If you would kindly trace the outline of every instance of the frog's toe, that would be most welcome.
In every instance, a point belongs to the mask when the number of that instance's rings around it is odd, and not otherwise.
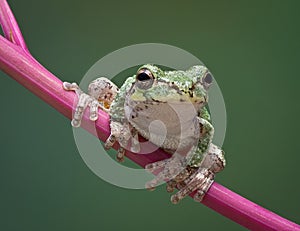
[[[155,177],[155,178],[150,181],[146,183],[145,188],[149,190],[151,190],[151,189],[156,187],[158,185],[164,181],[169,180],[170,180],[170,175],[164,171],[162,171],[158,173]]]
[[[147,182],[145,185],[145,188],[150,191],[154,191],[155,190],[157,185],[156,186],[155,182],[149,181],[151,182]]]
[[[74,127],[80,127],[83,114],[85,106],[85,105],[83,106],[77,105],[74,113],[72,121],[71,120],[71,125]]]
[[[171,180],[167,182],[166,190],[170,193],[173,192],[176,187],[179,189],[180,189],[186,186],[187,182],[186,182],[189,176],[194,172],[195,172],[195,169],[188,166],[188,167],[183,170]]]
[[[120,157],[116,156],[116,160],[120,163],[123,163],[125,161],[124,157]]]
[[[176,187],[177,183],[175,180],[171,180],[167,182],[166,188],[167,192],[172,193]]]
[[[175,176],[174,180],[178,183],[183,182],[193,173],[195,172],[195,168],[192,168],[188,166],[186,168],[182,170],[179,174]]]
[[[81,123],[81,121],[80,120],[72,119],[71,124],[73,127],[80,127]]]
[[[173,204],[177,204],[181,199],[179,198],[177,194],[171,196],[171,201]]]
[[[99,104],[97,100],[93,100],[90,104],[89,106],[90,108],[90,120],[92,121],[96,121],[98,118],[98,110]]]
[[[124,162],[125,150],[124,148],[120,147],[117,152],[116,158],[118,162]]]
[[[152,163],[146,165],[145,168],[148,172],[153,172],[160,169],[165,167],[169,161],[169,159],[164,159],[166,160],[163,160]]]
[[[91,121],[95,121],[99,118],[98,117],[97,113],[91,113],[89,118],[90,118]]]
[[[139,153],[141,149],[140,147],[140,143],[138,139],[138,134],[134,129],[132,132],[131,145],[131,147],[130,148],[131,152],[135,153]]]
[[[67,91],[73,90],[74,91],[79,88],[77,84],[75,83],[63,82],[63,86],[64,90],[69,90]]]
[[[106,150],[107,148],[107,150],[111,148],[114,144],[116,141],[116,136],[112,134],[110,134],[110,135],[107,140],[106,139],[104,146]]]
[[[70,89],[70,85],[72,85],[68,82],[63,82],[63,89],[65,90],[69,90]]]
[[[193,199],[197,202],[201,202],[202,201],[204,197],[206,192],[204,192],[204,191],[200,189],[198,190],[197,191],[193,197]]]

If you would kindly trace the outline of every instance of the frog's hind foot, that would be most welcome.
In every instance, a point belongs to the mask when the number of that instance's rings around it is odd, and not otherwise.
[[[177,184],[177,187],[180,188],[178,192],[171,197],[171,203],[176,204],[185,197],[191,193],[195,191],[194,200],[198,202],[201,202],[205,194],[208,190],[212,184],[214,180],[214,173],[211,171],[205,168],[199,168],[187,178],[183,181],[182,181]],[[181,185],[178,187],[178,184]]]
[[[193,167],[187,166],[185,176],[183,171],[173,179],[176,181],[177,178],[177,182],[176,187],[180,190],[171,197],[171,202],[175,204],[191,193],[195,191],[194,200],[198,202],[201,202],[205,195],[205,194],[213,183],[215,174],[223,170],[225,166],[224,152],[217,146],[211,143],[208,151],[200,165],[200,167]],[[184,177],[179,176],[183,173]]]
[[[124,162],[125,150],[123,147],[120,147],[117,152],[117,153],[116,157],[117,161],[121,163],[122,162]]]
[[[176,177],[171,180],[167,182],[166,190],[170,193],[174,191],[175,188],[181,189],[182,188],[186,185],[185,182],[185,181],[191,174],[195,172],[194,168],[187,166],[186,168],[177,175],[176,176]]]

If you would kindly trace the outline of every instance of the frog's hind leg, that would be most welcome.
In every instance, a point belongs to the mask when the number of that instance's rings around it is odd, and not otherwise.
[[[213,144],[210,144],[209,148],[201,163],[199,168],[187,166],[187,168],[193,169],[188,177],[182,181],[177,183],[177,188],[179,188],[179,191],[171,197],[172,203],[176,204],[182,199],[189,194],[195,191],[194,199],[199,202],[201,201],[212,184],[213,183],[215,174],[223,170],[225,166],[224,152],[220,148]]]

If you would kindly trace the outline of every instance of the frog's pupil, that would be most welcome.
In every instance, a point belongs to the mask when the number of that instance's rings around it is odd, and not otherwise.
[[[143,73],[138,74],[137,79],[140,81],[145,81],[151,79],[151,78],[147,73],[143,72]]]

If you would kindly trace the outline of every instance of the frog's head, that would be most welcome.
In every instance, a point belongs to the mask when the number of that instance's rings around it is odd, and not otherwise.
[[[164,71],[153,65],[148,64],[139,68],[135,77],[136,81],[134,85],[135,89],[131,95],[131,99],[137,101],[153,101],[157,102],[180,103],[189,102],[193,103],[196,108],[202,107],[208,100],[207,91],[213,80],[212,76],[206,67],[201,65],[194,66],[185,71]]]

